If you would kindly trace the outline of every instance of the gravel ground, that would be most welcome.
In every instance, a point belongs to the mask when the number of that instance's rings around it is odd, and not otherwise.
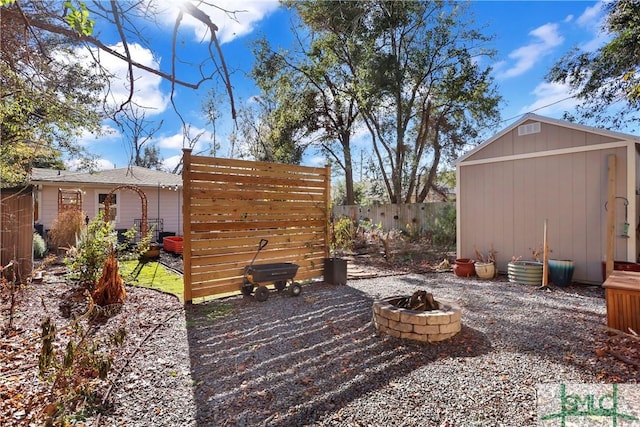
[[[451,273],[398,275],[350,281],[345,287],[317,283],[304,286],[300,297],[274,292],[261,304],[252,297],[236,297],[184,307],[172,297],[146,289],[128,288],[125,316],[130,329],[128,349],[118,364],[109,398],[110,412],[86,420],[91,425],[166,426],[465,426],[536,425],[535,386],[539,383],[576,383],[611,382],[611,378],[620,378],[621,382],[638,382],[637,371],[616,372],[616,367],[596,357],[594,348],[603,335],[606,322],[604,293],[600,287],[574,286],[549,292],[507,282],[457,278]],[[371,306],[374,299],[413,293],[420,288],[432,292],[438,300],[454,301],[462,307],[462,331],[450,340],[435,344],[424,344],[378,335],[371,324]]]
[[[207,321],[207,313],[214,305],[202,304],[187,313],[192,326],[188,333],[197,408],[197,425],[270,426],[314,425],[323,426],[531,425],[536,423],[535,386],[539,383],[581,383],[598,381],[602,369],[593,352],[594,338],[601,333],[606,321],[602,289],[572,288],[547,293],[536,288],[502,282],[488,282],[472,279],[460,279],[447,274],[408,275],[353,281],[347,286],[314,285],[306,287],[298,299],[276,294],[263,304],[247,298],[227,301],[235,308],[234,314],[214,322]],[[370,322],[372,301],[377,298],[413,293],[416,289],[427,289],[439,299],[454,301],[463,308],[463,329],[455,338],[439,344],[420,344],[377,335]]]

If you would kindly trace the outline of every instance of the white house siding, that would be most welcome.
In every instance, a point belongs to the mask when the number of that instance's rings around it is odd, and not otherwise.
[[[182,234],[181,190],[161,189],[160,188],[160,216],[163,220],[164,231],[173,232],[178,235]],[[113,226],[117,229],[128,229],[132,227],[135,219],[142,219],[142,204],[141,199],[137,192],[127,189],[116,190],[118,213],[116,222]],[[58,192],[59,186],[41,186],[38,197],[40,211],[38,223],[43,224],[45,230],[50,229],[57,217],[58,211]],[[81,189],[83,199],[83,212],[91,218],[94,218],[98,211],[98,194],[110,192],[114,187],[89,187],[81,185],[79,186],[64,187],[70,189]],[[147,197],[147,217],[150,219],[158,217],[158,188],[145,187],[141,189]]]
[[[552,258],[575,260],[574,280],[585,282],[602,282],[602,259],[606,251],[607,156],[614,153],[617,158],[616,195],[634,199],[630,204],[628,222],[632,224],[630,235],[634,242],[619,237],[625,220],[623,200],[616,200],[616,223],[615,260],[635,261],[636,255],[628,249],[636,247],[634,228],[637,224],[635,184],[628,186],[627,156],[629,143],[605,136],[543,124],[541,133],[518,138],[517,127],[458,163],[458,256],[474,258],[474,245],[484,252],[493,244],[498,253],[498,268],[504,272],[512,256],[531,260],[533,249],[542,248],[544,221],[548,219],[548,241]],[[583,152],[574,147],[588,147]],[[530,143],[524,143],[521,138],[528,138]]]

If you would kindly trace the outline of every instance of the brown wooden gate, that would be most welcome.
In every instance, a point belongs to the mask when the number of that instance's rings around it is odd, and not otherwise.
[[[256,253],[261,238],[270,241],[258,256],[255,263],[294,262],[300,266],[296,277],[296,281],[323,276],[323,259],[328,257],[328,226],[330,207],[330,167],[317,168],[293,165],[193,156],[190,149],[185,149],[183,158],[184,226],[183,260],[184,264],[184,298],[187,303],[194,298],[239,291],[243,280],[244,267],[249,264]]]

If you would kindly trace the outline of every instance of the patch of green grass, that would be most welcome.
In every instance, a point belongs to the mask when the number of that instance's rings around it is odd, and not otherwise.
[[[184,303],[183,293],[184,289],[182,276],[168,269],[158,262],[148,262],[144,264],[136,277],[134,277],[134,271],[138,265],[138,261],[119,261],[119,271],[126,283],[148,288],[156,289],[176,295]]]

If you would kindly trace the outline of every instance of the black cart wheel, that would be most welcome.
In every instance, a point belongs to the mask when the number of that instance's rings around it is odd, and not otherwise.
[[[242,294],[246,296],[250,296],[253,292],[254,285],[251,283],[246,283],[242,285],[241,290]]]
[[[269,296],[269,291],[267,287],[265,286],[258,286],[255,291],[255,297],[258,301],[263,302],[267,300]]]
[[[294,282],[290,285],[289,290],[289,292],[291,296],[298,296],[301,294],[302,290],[300,283]]]
[[[281,291],[285,289],[286,287],[286,281],[276,281],[274,284],[277,291]]]

